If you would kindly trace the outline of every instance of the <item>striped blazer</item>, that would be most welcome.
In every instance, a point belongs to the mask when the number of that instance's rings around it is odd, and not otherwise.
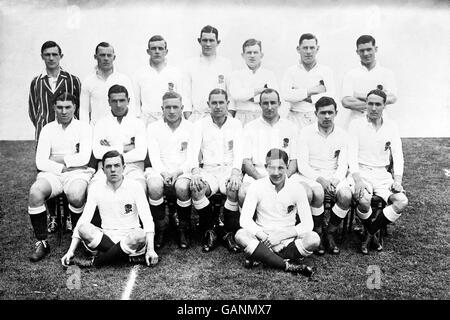
[[[55,120],[55,113],[53,107],[56,97],[65,92],[71,93],[77,97],[75,116],[78,120],[79,116],[79,101],[81,89],[81,83],[78,77],[70,74],[62,69],[61,68],[57,81],[55,90],[53,93],[49,83],[48,76],[44,73],[34,78],[31,83],[29,95],[29,116],[35,128],[35,140],[38,141],[40,133],[43,127],[48,123]]]

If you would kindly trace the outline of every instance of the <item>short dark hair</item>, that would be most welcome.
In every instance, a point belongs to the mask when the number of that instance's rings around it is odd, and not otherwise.
[[[163,101],[169,99],[179,99],[181,103],[182,101],[182,96],[178,93],[174,91],[169,91],[165,93],[162,98]]]
[[[206,26],[201,29],[200,36],[199,38],[201,39],[202,35],[202,33],[214,33],[216,37],[216,40],[218,40],[218,30],[214,27],[210,25],[208,25]]]
[[[212,95],[215,94],[221,94],[225,95],[225,98],[227,102],[228,100],[228,95],[226,91],[225,90],[218,88],[213,89],[209,94],[208,99],[208,101],[209,101]]]
[[[262,46],[261,41],[257,40],[252,38],[247,40],[243,43],[242,48],[243,52],[245,52],[245,48],[251,46],[258,45],[261,51],[262,51]]]
[[[261,103],[261,99],[263,94],[265,94],[276,93],[278,100],[279,103],[281,103],[280,97],[278,91],[274,89],[270,88],[267,88],[263,90],[260,94],[260,105]]]
[[[113,52],[114,52],[114,48],[112,46],[112,45],[107,42],[101,42],[96,46],[95,50],[95,54],[97,54],[98,50],[99,47],[103,47],[108,48],[106,47],[111,47],[113,48]]]
[[[299,40],[299,45],[301,45],[301,43],[305,40],[310,40],[314,39],[316,41],[316,45],[318,42],[317,37],[314,35],[310,33],[304,33],[306,34],[302,34]]]
[[[271,148],[266,155],[266,160],[265,158],[266,164],[271,160],[283,160],[283,161],[287,166],[288,164],[289,158],[286,152],[280,149],[276,148]]]
[[[77,104],[77,97],[74,95],[68,92],[65,92],[57,96],[55,100],[54,105],[56,105],[57,101],[68,101],[72,102],[72,103],[76,108]]]
[[[41,47],[41,54],[43,54],[44,50],[49,48],[56,47],[57,47],[60,55],[62,54],[62,51],[60,47],[56,42],[52,41],[46,41]]]
[[[383,91],[379,89],[373,89],[375,90],[371,90],[367,95],[366,98],[368,98],[368,96],[372,94],[377,95],[383,98],[383,102],[385,105],[387,98],[386,93]]]
[[[324,96],[322,96],[315,104],[315,108],[317,112],[321,107],[332,105],[334,106],[335,111],[337,111],[337,105],[334,99],[330,97]]]
[[[161,36],[159,35],[155,35],[151,37],[148,42],[148,48],[150,48],[150,42],[163,41],[164,41],[165,47],[166,50],[167,48],[167,44],[166,40]]]
[[[123,86],[118,84],[114,84],[116,85],[111,86],[108,91],[108,98],[110,98],[111,94],[120,93],[125,93],[125,94],[128,99],[128,92],[126,88],[126,87]]]
[[[358,46],[358,45],[367,43],[371,42],[370,43],[375,46],[376,43],[374,38],[370,35],[362,35],[357,39],[356,44],[357,48]]]
[[[125,164],[123,155],[116,150],[112,150],[105,153],[102,158],[102,163],[104,167],[105,160],[108,158],[112,158],[120,156],[121,162],[123,166]]]

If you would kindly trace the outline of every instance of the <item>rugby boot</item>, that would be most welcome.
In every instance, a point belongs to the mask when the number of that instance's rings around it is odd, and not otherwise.
[[[338,254],[340,253],[340,249],[339,248],[336,244],[334,237],[335,232],[328,232],[327,235],[327,240],[330,252],[330,253],[334,254]]]
[[[369,250],[368,249],[373,237],[371,234],[366,231],[365,230],[363,237],[363,238],[360,249],[363,254],[367,255]]]
[[[230,252],[234,253],[238,253],[241,251],[235,240],[234,235],[232,232],[227,232],[224,237],[223,239],[225,246],[228,250]]]
[[[202,243],[202,251],[205,252],[210,252],[214,250],[217,245],[217,236],[215,232],[216,231],[209,229],[211,230],[207,230],[203,236]]]
[[[35,250],[31,256],[29,257],[30,261],[35,262],[37,262],[43,259],[50,251],[50,247],[47,241],[48,240],[40,240],[35,243]]]
[[[286,272],[290,272],[294,274],[300,274],[305,276],[309,278],[314,274],[314,271],[312,267],[305,264],[292,259],[291,259],[287,261],[286,262],[286,266],[285,270]]]

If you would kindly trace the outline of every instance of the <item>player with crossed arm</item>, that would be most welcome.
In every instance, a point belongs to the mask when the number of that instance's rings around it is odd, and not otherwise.
[[[152,168],[147,168],[145,172],[149,196],[150,205],[156,228],[155,241],[155,249],[161,248],[164,244],[164,233],[168,224],[164,203],[164,194],[172,193],[176,194],[177,212],[179,223],[177,227],[178,239],[178,244],[181,249],[187,249],[189,245],[187,235],[191,221],[190,171],[190,167],[187,154],[193,130],[193,124],[182,117],[183,108],[181,95],[173,91],[165,93],[162,98],[162,119],[149,125],[147,129],[147,140],[150,159],[152,164]]]
[[[322,188],[322,193],[327,194],[333,199],[335,203],[331,210],[329,223],[326,232],[329,249],[334,255],[340,252],[334,238],[335,233],[343,219],[347,214],[350,208],[352,197],[352,193],[347,181],[346,176],[348,169],[348,134],[342,129],[335,125],[334,121],[337,114],[337,105],[333,98],[322,96],[315,104],[317,122],[303,128],[300,133],[298,153],[298,171],[301,174],[295,177],[300,181],[304,181],[313,188]],[[322,210],[313,210],[314,231],[322,238],[324,214]],[[325,249],[322,240],[317,252],[320,256],[325,253]]]
[[[153,248],[154,226],[146,196],[138,182],[124,177],[123,173],[125,165],[123,156],[115,150],[104,153],[102,160],[103,168],[107,180],[99,180],[90,187],[85,209],[73,233],[70,246],[66,254],[60,259],[63,266],[74,264],[82,268],[99,267],[125,261],[153,266],[158,263],[158,256]],[[90,251],[98,251],[92,258],[86,259],[73,256],[81,240]],[[93,217],[96,207],[98,207],[101,219],[101,228],[97,227],[90,223]],[[142,221],[142,229],[139,221]]]
[[[194,124],[194,130],[191,145],[188,149],[188,156],[190,160],[192,177],[190,188],[193,204],[199,215],[200,230],[203,238],[202,243],[202,252],[210,252],[217,246],[217,235],[216,228],[219,217],[216,216],[208,197],[219,191],[227,197],[224,207],[224,224],[225,234],[223,238],[225,245],[230,252],[238,252],[239,248],[235,242],[234,235],[239,228],[238,192],[242,182],[242,127],[241,122],[228,114],[228,94],[222,89],[215,89],[210,92],[208,99],[208,104],[210,108],[210,115],[206,116]],[[200,151],[203,156],[203,164],[201,169],[198,158]]]
[[[123,86],[115,84],[108,91],[108,100],[111,110],[110,114],[99,120],[94,127],[93,142],[93,153],[96,159],[100,160],[106,152],[113,150],[119,151],[124,157],[126,165],[124,175],[139,182],[145,192],[147,191],[144,173],[144,161],[147,150],[145,127],[142,121],[129,112],[129,103],[128,90]],[[95,181],[101,179],[105,179],[104,171],[101,169],[103,165],[99,162],[97,172],[92,180]]]
[[[288,119],[296,123],[298,130],[316,121],[314,113],[314,104],[320,97],[325,96],[333,97],[335,91],[334,76],[332,70],[327,66],[317,63],[316,56],[320,48],[317,38],[313,34],[307,33],[301,35],[297,49],[300,56],[300,62],[297,64],[288,68],[283,78],[282,85],[282,97],[289,103],[290,107],[288,115]]]
[[[242,228],[236,234],[236,241],[244,250],[246,256],[249,261],[259,261],[271,267],[294,273],[299,273],[312,277],[313,269],[305,264],[302,258],[309,256],[319,246],[320,238],[313,230],[313,223],[306,193],[303,188],[299,188],[298,184],[287,179],[288,154],[280,149],[271,149],[267,154],[265,167],[268,172],[267,176],[252,183],[248,191],[242,210],[240,221]],[[296,216],[300,217],[300,223],[296,224]]]
[[[369,35],[361,35],[356,42],[356,52],[360,58],[360,66],[351,70],[344,76],[342,92],[342,105],[351,111],[348,124],[349,125],[353,119],[364,118],[366,113],[366,96],[369,91],[377,88],[385,92],[386,96],[386,105],[393,104],[397,101],[397,87],[395,78],[393,72],[389,69],[382,66],[376,59],[376,54],[378,49],[374,38]]]
[[[36,165],[39,171],[36,180],[30,188],[28,204],[28,211],[37,241],[35,251],[30,257],[31,262],[36,262],[42,259],[51,251],[47,239],[47,214],[45,204],[46,199],[53,198],[64,192],[67,197],[73,226],[75,226],[84,206],[87,186],[95,170],[87,166],[92,150],[92,131],[89,125],[74,118],[77,97],[69,93],[64,93],[55,98],[54,111],[57,119],[44,126],[41,132],[36,153]]]
[[[368,245],[376,232],[386,225],[396,221],[406,207],[408,203],[402,184],[404,161],[401,141],[397,126],[393,121],[383,116],[383,112],[386,106],[387,96],[384,91],[376,89],[369,92],[366,97],[366,107],[367,117],[353,120],[349,128],[350,143],[349,148],[349,164],[351,176],[349,180],[353,190],[353,197],[359,202],[356,211],[367,231],[367,237],[362,241],[361,250],[363,254],[368,254]],[[371,199],[374,194],[381,197],[387,205],[380,213],[372,212]],[[387,169],[390,163],[390,156],[392,156],[393,164],[393,176]],[[383,249],[379,244],[377,250]]]
[[[231,97],[234,101],[234,106],[229,112],[241,121],[243,125],[261,116],[261,110],[259,104],[260,93],[266,88],[271,88],[278,90],[277,80],[275,74],[271,71],[266,69],[261,66],[261,61],[264,55],[261,42],[255,39],[247,39],[242,46],[243,51],[241,55],[246,64],[245,68],[238,71],[233,72],[230,79],[230,93]]]
[[[186,96],[183,93],[183,77],[182,72],[168,61],[166,57],[168,53],[167,42],[161,35],[154,35],[149,40],[146,52],[150,56],[148,64],[137,71],[134,77],[137,101],[137,114],[144,122],[146,126],[153,122],[160,120],[162,118],[161,105],[161,98],[166,92],[171,91],[179,92],[182,96]]]

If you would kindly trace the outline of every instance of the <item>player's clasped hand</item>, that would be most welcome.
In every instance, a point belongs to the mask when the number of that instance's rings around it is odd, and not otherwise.
[[[370,193],[370,191],[367,186],[363,181],[358,181],[356,182],[355,183],[355,193],[357,196],[357,200],[361,199],[364,195],[364,190],[368,190],[366,191]]]
[[[397,182],[394,182],[391,187],[392,192],[397,193],[399,193],[403,191],[403,188],[401,184]]]
[[[191,179],[191,188],[192,186],[194,190],[198,192],[201,192],[205,183],[203,181],[200,175],[198,174],[194,174]]]
[[[110,146],[109,142],[105,139],[101,139],[103,140],[100,140],[100,144],[103,146]]]
[[[158,255],[157,254],[154,250],[147,250],[145,257],[146,262],[147,266],[154,266],[158,263],[159,259]]]
[[[64,267],[68,267],[72,258],[73,258],[74,254],[75,253],[69,252],[68,252],[61,258],[61,262],[63,266]]]

